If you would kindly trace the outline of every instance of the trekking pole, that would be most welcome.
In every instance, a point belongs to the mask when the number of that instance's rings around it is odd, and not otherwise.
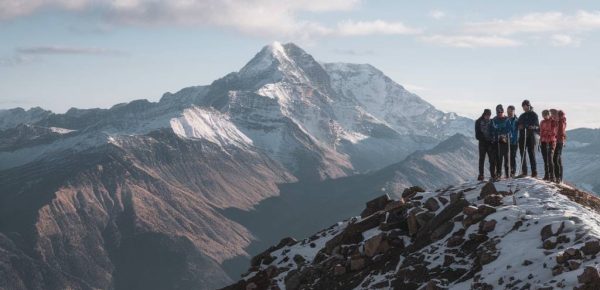
[[[511,140],[510,135],[509,133],[508,138],[508,172],[507,172],[509,179],[512,179],[512,173],[511,160],[512,162],[511,155]]]
[[[521,156],[521,175],[524,175],[523,167],[524,167],[526,155],[527,136],[527,128],[524,128],[524,141],[523,148]]]

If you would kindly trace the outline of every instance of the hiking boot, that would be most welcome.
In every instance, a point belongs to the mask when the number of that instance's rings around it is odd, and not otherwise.
[[[483,175],[479,175],[477,179],[479,181],[483,181],[484,180],[484,176]]]

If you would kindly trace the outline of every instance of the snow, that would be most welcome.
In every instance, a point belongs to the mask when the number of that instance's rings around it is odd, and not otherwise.
[[[170,124],[175,134],[185,138],[196,139],[205,139],[222,146],[229,145],[252,145],[252,140],[245,135],[229,120],[228,116],[221,113],[215,110],[197,107],[193,107],[188,109],[184,110],[181,117],[171,119]]]
[[[55,127],[50,127],[49,129],[53,132],[61,134],[67,134],[75,131],[77,130],[72,130],[63,128]]]

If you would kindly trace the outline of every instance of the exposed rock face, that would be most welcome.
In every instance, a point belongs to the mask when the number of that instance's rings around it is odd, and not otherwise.
[[[595,224],[600,221],[600,199],[575,189],[548,184],[532,179],[526,178],[513,181],[504,181],[494,184],[472,183],[433,192],[421,192],[407,195],[403,202],[385,201],[398,206],[383,206],[381,197],[369,202],[371,215],[352,218],[334,225],[290,247],[284,247],[269,253],[274,259],[270,265],[276,265],[277,270],[266,266],[252,267],[240,282],[223,289],[244,289],[260,281],[268,289],[498,289],[560,289],[564,288],[595,289],[600,285],[600,274],[595,266],[600,260],[595,255],[598,251],[600,236]],[[517,205],[489,205],[479,196],[483,188],[489,193],[483,196],[490,196],[514,193]],[[288,262],[293,255],[302,255],[306,262],[302,264]],[[559,244],[561,248],[544,249],[543,243],[550,240]],[[293,279],[296,283],[292,284],[285,282]],[[266,276],[270,277],[267,283],[263,283]],[[421,207],[423,201],[430,206]]]
[[[276,183],[294,181],[293,177],[268,157],[235,150],[227,151],[214,143],[184,140],[167,131],[157,131],[145,136],[124,137],[104,146],[54,160],[42,161],[1,172],[0,198],[0,260],[0,288],[13,289],[112,289],[210,289],[231,281],[218,264],[224,259],[246,253],[244,249],[251,241],[253,235],[242,226],[226,218],[219,212],[219,208],[233,206],[244,208],[278,192]]]

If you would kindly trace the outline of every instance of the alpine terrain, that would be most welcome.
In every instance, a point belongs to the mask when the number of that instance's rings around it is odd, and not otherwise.
[[[370,65],[320,63],[295,44],[274,43],[265,47],[242,68],[208,85],[185,88],[175,93],[167,93],[157,102],[138,100],[104,109],[71,109],[61,115],[40,108],[0,110],[0,289],[213,289],[235,282],[240,272],[227,266],[234,261],[258,252],[260,243],[272,243],[276,237],[263,226],[254,226],[254,220],[295,218],[296,212],[269,212],[267,205],[306,195],[312,204],[319,204],[328,198],[345,193],[360,192],[351,185],[359,183],[370,189],[363,195],[380,195],[382,187],[391,193],[414,183],[427,188],[463,182],[472,177],[474,146],[469,137],[473,121],[451,113],[441,112]],[[315,231],[330,221],[297,219],[296,233]],[[359,197],[347,199],[351,209],[365,202]],[[324,190],[337,188],[338,183],[347,186],[339,190]]]
[[[359,216],[351,217],[298,241],[292,238],[285,238],[252,259],[250,268],[240,281],[223,289],[470,289],[600,289],[600,273],[598,268],[600,247],[600,198],[569,186],[553,184],[530,178],[524,178],[493,183],[465,183],[433,191],[426,191],[418,187],[407,188],[400,196],[383,195],[368,202]]]

